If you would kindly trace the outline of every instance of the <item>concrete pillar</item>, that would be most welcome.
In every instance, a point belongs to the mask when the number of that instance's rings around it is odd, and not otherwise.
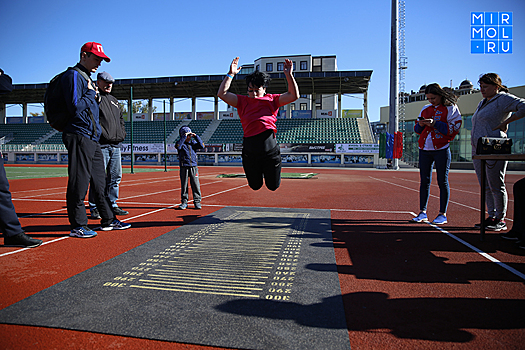
[[[291,110],[291,104],[287,104],[286,107],[286,115],[289,120],[292,117],[291,113],[292,115]]]
[[[171,96],[169,100],[170,106],[170,115],[169,120],[174,120],[174,111],[175,113],[174,106],[175,108],[174,103],[174,98],[172,97]]]
[[[311,96],[311,102],[312,118],[316,118],[316,95],[314,92]]]
[[[196,97],[192,97],[192,105],[191,120],[195,120],[197,119],[196,116]]]
[[[340,91],[338,94],[338,118],[342,118],[342,95]]]
[[[23,122],[24,124],[28,123],[28,114],[27,103],[23,103],[22,106],[22,112]]]
[[[214,120],[219,120],[219,100],[218,96],[214,96]]]
[[[0,103],[0,124],[6,124],[6,104],[4,103]]]
[[[149,99],[148,100],[148,119],[149,121],[153,121],[153,99],[151,98]]]
[[[364,116],[368,122],[368,103],[367,98],[368,94],[366,90],[363,95],[364,95],[363,106],[363,110]]]

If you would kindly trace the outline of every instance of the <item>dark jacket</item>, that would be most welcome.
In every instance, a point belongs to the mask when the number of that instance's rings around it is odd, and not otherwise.
[[[186,138],[181,136],[181,138],[177,141],[176,146],[178,152],[179,164],[181,166],[197,166],[197,156],[195,152],[196,149],[204,149],[204,144],[199,136],[195,135],[189,142],[185,142]]]
[[[123,141],[126,137],[125,124],[121,110],[117,99],[113,96],[104,92],[100,92],[101,97],[101,101],[99,105],[99,118],[101,129],[101,136],[99,141],[101,145],[109,144],[113,145],[117,145]]]
[[[74,116],[69,124],[64,128],[64,132],[78,134],[89,138],[98,142],[100,138],[101,130],[99,120],[99,109],[96,100],[96,94],[94,90],[88,88],[88,82],[75,70],[69,69],[61,76],[63,92],[66,99],[66,103],[69,110]],[[80,64],[75,65],[85,72],[90,76],[90,72]],[[88,111],[91,111],[91,117]]]

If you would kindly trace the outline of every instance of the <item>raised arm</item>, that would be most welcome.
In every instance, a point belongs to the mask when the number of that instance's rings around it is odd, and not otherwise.
[[[232,62],[230,66],[229,72],[222,82],[217,93],[218,97],[230,106],[237,107],[237,101],[238,103],[237,95],[232,93],[228,91],[231,85],[232,78],[241,70],[241,67],[238,67],[239,57],[236,57]]]
[[[293,76],[293,63],[290,59],[285,59],[284,68],[284,73],[287,79],[288,91],[280,95],[279,100],[279,105],[283,106],[296,100],[299,98],[299,89],[297,84]]]

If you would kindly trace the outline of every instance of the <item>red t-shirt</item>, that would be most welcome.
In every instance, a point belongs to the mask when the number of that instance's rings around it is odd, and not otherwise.
[[[244,137],[249,137],[257,135],[269,129],[276,131],[276,121],[279,108],[279,94],[267,94],[260,98],[252,98],[242,95],[237,95],[238,102],[237,107],[238,112],[244,132]]]

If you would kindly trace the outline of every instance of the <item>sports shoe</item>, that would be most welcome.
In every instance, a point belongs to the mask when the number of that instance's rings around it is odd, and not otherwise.
[[[43,242],[42,240],[34,239],[28,236],[23,232],[13,236],[5,237],[4,235],[4,246],[14,246],[19,247],[32,248],[40,246]]]
[[[130,214],[129,213],[129,212],[122,209],[117,206],[118,207],[112,207],[112,212],[113,210],[114,215],[119,215],[121,216]]]
[[[97,236],[97,233],[86,226],[81,226],[71,230],[70,235],[71,237],[86,238],[91,238]]]
[[[484,224],[486,228],[489,224],[490,225],[494,224],[495,218],[493,217],[488,217],[484,219]],[[481,223],[478,223],[473,226],[478,229],[481,228]]]
[[[496,231],[507,230],[507,226],[504,220],[503,219],[499,220],[495,219],[493,224],[485,226],[486,230]]]
[[[122,230],[127,229],[131,227],[131,224],[122,222],[117,219],[114,219],[109,225],[105,225],[100,227],[101,230],[103,231],[118,230]]]
[[[417,216],[408,221],[415,223],[424,222],[428,221],[428,218],[426,213],[424,212],[422,212]]]
[[[520,236],[516,230],[512,229],[510,231],[503,233],[499,234],[502,239],[518,241]]]
[[[183,210],[185,210],[187,207],[187,203],[183,203],[179,205],[178,209]]]
[[[200,202],[196,203],[194,203],[194,205],[195,209],[199,210],[202,209]]]
[[[445,224],[448,222],[446,216],[442,214],[439,214],[432,222],[432,224],[438,225]]]
[[[94,208],[91,212],[90,219],[101,219],[101,217],[97,208]]]

